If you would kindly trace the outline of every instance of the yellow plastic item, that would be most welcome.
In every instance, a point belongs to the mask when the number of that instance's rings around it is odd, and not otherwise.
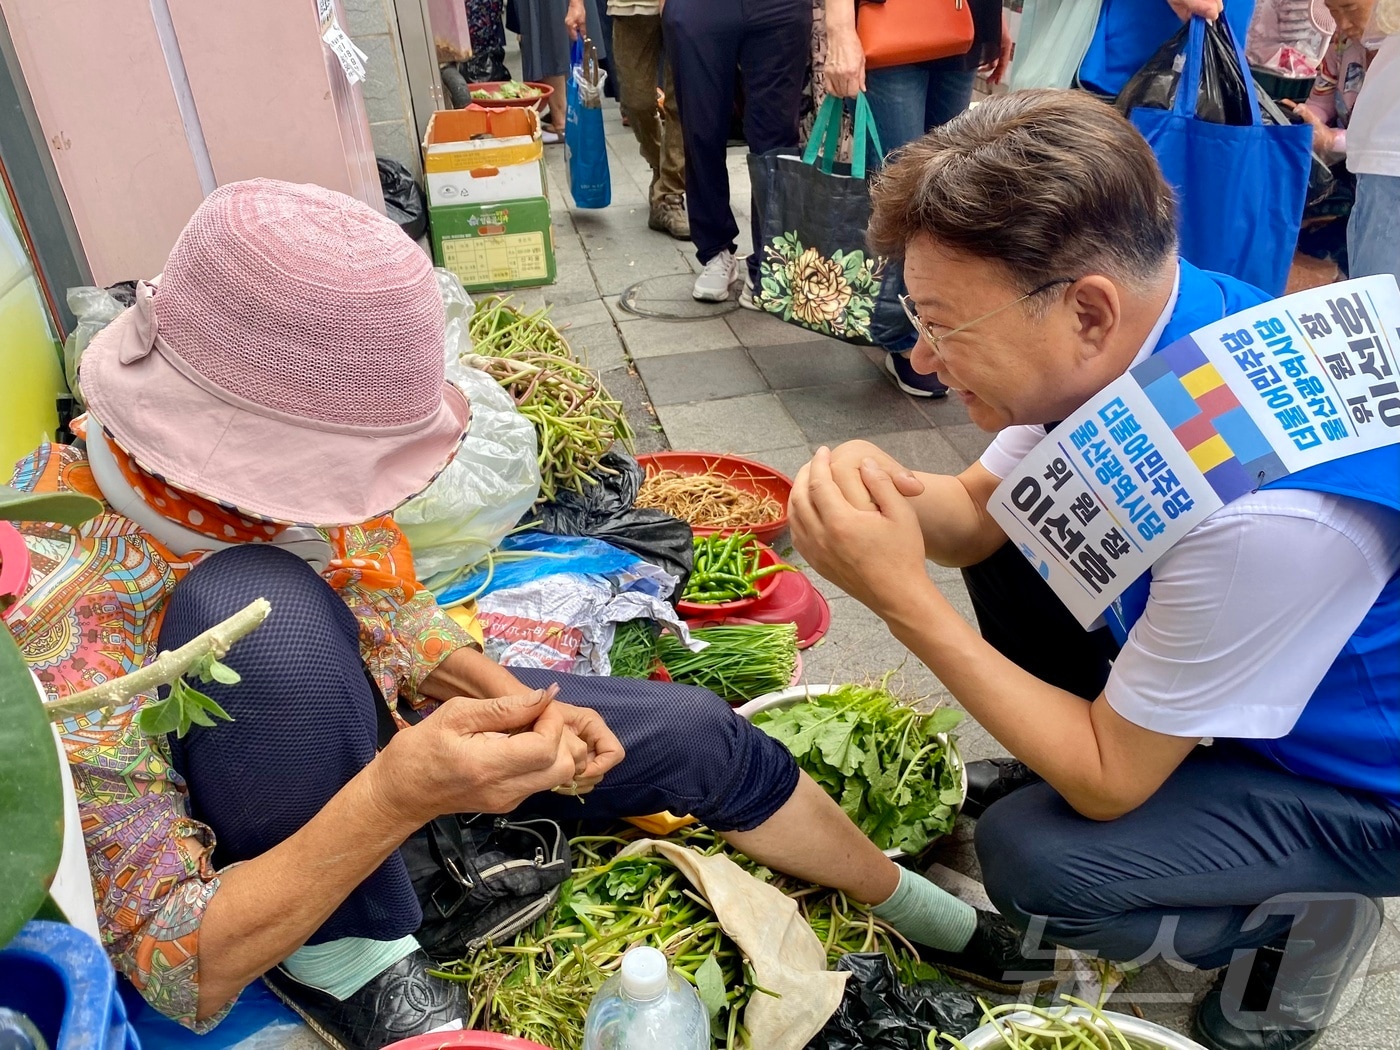
[[[57,343],[27,255],[13,228],[7,199],[0,198],[0,300],[0,376],[4,377],[0,395],[0,480],[8,479],[13,464],[56,431],[58,424],[55,398],[66,390]]]
[[[679,817],[666,811],[656,814],[640,817],[626,818],[628,822],[648,833],[663,836],[668,835],[680,829],[697,823],[696,818],[689,816]]]
[[[478,645],[484,647],[484,635],[477,614],[477,604],[472,601],[445,610],[447,615],[471,635]]]

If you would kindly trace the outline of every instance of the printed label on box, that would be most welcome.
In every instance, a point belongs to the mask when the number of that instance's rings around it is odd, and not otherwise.
[[[548,278],[548,263],[544,233],[539,231],[500,235],[444,238],[442,242],[444,266],[458,276],[464,285],[482,285],[498,282]]]

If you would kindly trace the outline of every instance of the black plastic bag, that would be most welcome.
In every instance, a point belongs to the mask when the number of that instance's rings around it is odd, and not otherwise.
[[[1337,180],[1326,160],[1313,150],[1306,202],[1308,207],[1314,207],[1326,200],[1337,190]],[[1260,107],[1262,122],[1266,125],[1284,126],[1295,123],[1302,123],[1302,118],[1290,115],[1270,96],[1256,80],[1255,88]]]
[[[428,224],[427,202],[423,190],[409,170],[399,162],[391,159],[379,157],[377,162],[380,181],[388,217],[395,221],[411,239],[416,240],[426,232]]]
[[[1236,126],[1249,126],[1253,121],[1247,93],[1255,88],[1253,83],[1246,84],[1236,59],[1233,45],[1218,22],[1208,23],[1196,112],[1197,118],[1205,122]],[[1190,28],[1188,23],[1175,33],[1128,82],[1116,97],[1115,107],[1126,116],[1134,108],[1169,109],[1173,107],[1184,62],[1184,53]]]
[[[673,600],[682,592],[693,566],[693,532],[688,524],[661,511],[634,506],[645,474],[634,458],[615,448],[603,457],[601,466],[615,473],[595,472],[599,483],[582,494],[564,490],[554,500],[527,514],[527,520],[540,519],[542,530],[558,535],[594,537],[622,548],[680,578]]]
[[[877,953],[850,953],[840,958],[835,969],[851,972],[841,1003],[821,1031],[807,1045],[805,1050],[926,1050],[929,1031],[948,1034],[961,1038],[980,1026],[983,1014],[974,996],[959,987],[932,981],[922,981],[910,986],[901,985],[890,957]]]

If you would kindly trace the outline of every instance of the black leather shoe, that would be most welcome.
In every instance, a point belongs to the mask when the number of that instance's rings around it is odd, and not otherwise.
[[[336,1050],[377,1050],[407,1038],[453,1027],[460,1028],[467,1010],[459,986],[428,974],[431,963],[425,952],[418,950],[386,969],[343,1002],[298,981],[279,966],[265,974],[263,980],[276,996],[306,1021],[319,1037]]]
[[[1322,1031],[1279,1027],[1250,1030],[1239,1028],[1229,1022],[1226,1018],[1221,999],[1221,981],[1211,988],[1197,1008],[1193,1022],[1193,1038],[1209,1050],[1307,1050],[1315,1045],[1321,1037]]]
[[[1028,950],[1021,931],[997,913],[978,910],[975,930],[967,946],[960,953],[923,948],[919,953],[925,961],[951,975],[957,976],[984,987],[1005,992],[1020,992],[1028,982],[1039,987],[1055,982],[1055,946],[1043,941]]]
[[[975,819],[995,802],[1021,788],[1039,782],[1043,779],[1023,763],[1013,758],[1006,757],[980,760],[968,763],[966,769],[968,788],[966,800],[962,809],[962,814]]]

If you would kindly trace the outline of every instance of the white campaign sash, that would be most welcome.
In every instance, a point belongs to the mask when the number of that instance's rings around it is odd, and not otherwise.
[[[1088,627],[1148,568],[1196,525],[1225,504],[1269,482],[1305,468],[1400,441],[1400,290],[1391,275],[1362,278],[1301,292],[1238,312],[1166,347],[1105,388],[1048,434],[996,488],[988,509],[1081,624]]]

